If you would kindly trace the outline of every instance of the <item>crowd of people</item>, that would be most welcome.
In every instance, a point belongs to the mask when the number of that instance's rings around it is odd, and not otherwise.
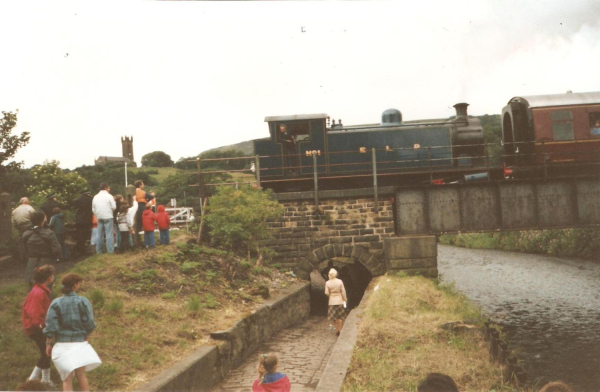
[[[136,246],[152,249],[155,245],[154,232],[158,225],[160,244],[170,244],[170,219],[163,205],[157,205],[154,192],[145,193],[143,180],[135,181],[136,194],[128,197],[110,194],[110,186],[106,183],[101,183],[99,193],[92,197],[90,190],[83,190],[79,197],[67,204],[59,203],[55,194],[50,194],[37,212],[30,204],[30,200],[26,197],[21,198],[19,206],[12,211],[12,222],[19,234],[19,253],[22,263],[27,264],[25,276],[26,280],[31,283],[34,269],[44,264],[53,264],[57,261],[69,259],[70,254],[66,245],[67,234],[64,210],[71,209],[75,211],[74,233],[75,241],[74,254],[80,256],[86,254],[86,242],[96,246],[96,253],[126,252]],[[145,232],[143,241],[136,233]]]

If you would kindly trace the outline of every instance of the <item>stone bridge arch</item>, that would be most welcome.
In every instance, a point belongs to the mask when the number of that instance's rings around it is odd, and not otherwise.
[[[350,259],[350,264],[359,263],[363,265],[370,273],[372,277],[380,276],[386,272],[386,263],[384,257],[383,250],[370,250],[363,246],[351,244],[328,244],[311,251],[303,258],[294,270],[295,273],[299,278],[311,281],[311,272],[316,270],[319,272],[326,268],[331,259],[342,258]],[[337,261],[337,263],[348,264],[347,262]]]

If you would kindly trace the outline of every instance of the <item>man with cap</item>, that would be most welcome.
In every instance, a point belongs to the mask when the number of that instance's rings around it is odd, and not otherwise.
[[[86,240],[91,237],[92,219],[92,200],[91,191],[87,190],[80,192],[80,196],[71,203],[76,212],[75,224],[76,228],[76,252],[80,255],[85,255],[86,251],[85,248]]]
[[[68,206],[62,204],[57,201],[56,193],[52,193],[46,197],[47,201],[41,205],[40,209],[46,216],[46,223],[49,223],[51,218],[55,214],[54,209],[58,207],[62,210],[68,209]]]
[[[24,232],[32,228],[33,226],[30,219],[31,215],[35,210],[30,204],[29,198],[23,196],[20,200],[20,205],[12,211],[11,220],[14,227],[18,230],[19,236],[19,241]],[[21,261],[25,263],[27,261],[25,255],[19,254]]]

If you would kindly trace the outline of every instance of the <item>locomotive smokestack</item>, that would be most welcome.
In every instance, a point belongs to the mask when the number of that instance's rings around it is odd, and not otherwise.
[[[459,121],[468,121],[467,114],[467,107],[470,105],[467,103],[458,103],[453,106],[456,110],[456,120]]]

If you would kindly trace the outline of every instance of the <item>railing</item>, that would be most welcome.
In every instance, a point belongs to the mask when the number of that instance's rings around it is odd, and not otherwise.
[[[198,176],[198,185],[202,199],[206,196],[204,186],[210,186],[250,184],[259,188],[264,185],[273,185],[284,182],[288,183],[313,181],[312,189],[315,195],[315,204],[318,205],[319,180],[359,178],[372,177],[376,209],[378,206],[378,178],[401,175],[427,175],[430,184],[436,183],[437,175],[461,175],[466,182],[465,173],[481,172],[479,179],[491,180],[490,171],[502,170],[502,163],[508,163],[512,170],[534,174],[531,178],[547,178],[549,169],[557,164],[568,164],[568,168],[587,167],[600,164],[600,139],[571,141],[491,143],[471,144],[444,146],[430,146],[371,148],[361,147],[357,150],[340,151],[324,152],[312,150],[307,151],[303,154],[288,154],[226,158],[197,159],[197,172],[188,174]],[[244,160],[253,162],[255,168],[230,170],[202,170],[202,162],[232,161],[233,160]],[[251,173],[255,175],[255,181],[239,181],[220,183],[204,183],[204,176],[221,173]],[[282,166],[260,168],[261,159],[281,158]],[[456,151],[465,150],[480,151],[481,155],[468,155],[454,156]],[[343,156],[348,162],[337,162],[333,158]],[[490,151],[494,148],[499,148],[499,153],[490,155]],[[589,149],[582,149],[586,144]],[[503,175],[510,174],[506,170]],[[287,159],[287,164],[282,164]]]

